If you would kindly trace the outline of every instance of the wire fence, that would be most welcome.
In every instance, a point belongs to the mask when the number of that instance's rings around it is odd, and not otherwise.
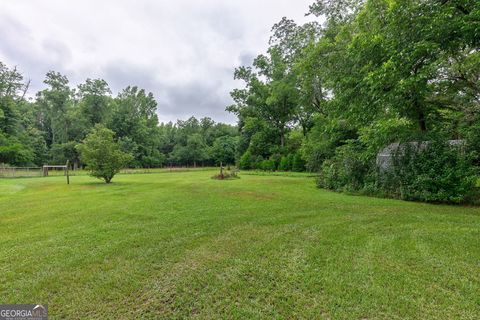
[[[0,164],[0,178],[18,178],[39,177],[43,177],[45,176],[43,167],[15,167],[5,166]],[[145,174],[158,173],[177,172],[192,171],[211,170],[215,168],[211,167],[165,167],[163,168],[127,168],[120,170],[119,174]],[[66,171],[62,168],[56,168],[48,167],[48,176],[64,176]],[[88,170],[80,169],[69,170],[69,176],[80,176],[89,174]]]
[[[43,168],[41,167],[10,167],[0,166],[0,177],[5,178],[26,177],[34,177],[39,176],[39,177],[43,176]]]
[[[41,177],[45,176],[44,167],[17,167],[1,166],[0,164],[0,178],[9,178],[32,177]],[[65,175],[65,170],[62,168],[48,168],[48,176],[61,176]]]

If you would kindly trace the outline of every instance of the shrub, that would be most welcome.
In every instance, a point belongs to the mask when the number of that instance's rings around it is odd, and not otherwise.
[[[278,170],[283,171],[290,171],[291,169],[291,157],[285,156],[283,156],[280,161],[280,163],[278,167]]]
[[[275,171],[276,169],[275,165],[275,161],[272,159],[266,159],[262,161],[261,168],[259,168],[265,171]]]
[[[34,154],[32,150],[14,138],[8,138],[0,132],[0,163],[7,163],[13,165],[27,165],[31,163],[34,158]]]
[[[269,159],[273,161],[275,169],[273,170],[277,170],[280,164],[282,156],[280,154],[276,153],[272,154],[274,155],[271,155]]]
[[[350,142],[340,147],[338,147],[333,158],[327,160],[323,163],[318,181],[318,186],[329,189],[338,191],[342,190],[355,191],[361,191],[367,183],[371,182],[371,173],[375,163],[370,159],[364,157],[364,149],[362,145],[356,141],[350,141]]]
[[[379,176],[380,186],[392,196],[407,200],[413,200],[431,202],[461,203],[470,199],[475,190],[477,177],[475,168],[472,164],[473,154],[466,152],[465,146],[453,146],[444,141],[434,141],[430,143],[416,144],[407,144],[404,149],[399,149],[393,159],[393,166],[387,173]]]
[[[260,156],[255,157],[253,163],[252,169],[256,169],[263,170],[263,163],[264,159],[263,156],[259,155]]]
[[[248,149],[241,157],[239,161],[239,165],[240,169],[246,170],[253,169],[253,165],[252,156],[251,152]]]
[[[328,159],[331,159],[335,154],[336,148],[346,143],[346,141],[358,138],[357,129],[355,129],[349,121],[338,119],[330,119],[318,114],[314,120],[314,125],[302,143],[301,151],[306,162],[306,168],[310,171],[318,172],[321,170],[323,162]]]
[[[357,141],[351,141],[344,145],[337,148],[334,156],[323,163],[318,182],[319,187],[340,191],[350,191],[392,197],[407,200],[454,203],[475,202],[478,192],[476,187],[477,171],[472,162],[475,154],[464,146],[452,146],[447,141],[435,140],[431,142],[401,144],[393,158],[391,167],[379,169],[366,146]]]
[[[305,171],[305,162],[302,158],[300,154],[300,153],[297,152],[293,157],[292,164],[292,171],[297,172],[301,172]]]
[[[115,174],[130,161],[133,157],[129,154],[122,152],[118,143],[114,141],[114,132],[110,130],[102,125],[96,125],[81,144],[75,147],[79,151],[81,159],[86,165],[92,176],[102,179],[107,183],[110,183]]]

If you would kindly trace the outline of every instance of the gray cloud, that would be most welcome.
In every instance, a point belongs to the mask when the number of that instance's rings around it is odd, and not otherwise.
[[[258,53],[248,52],[242,52],[239,57],[240,65],[244,66],[252,64],[254,59]]]
[[[144,67],[131,65],[126,62],[117,61],[119,62],[107,65],[101,72],[104,78],[109,80],[108,82],[110,87],[114,93],[119,92],[128,86],[138,86],[154,93],[158,87],[159,83],[154,76],[150,69]]]
[[[220,119],[224,121],[234,122],[234,117],[226,113],[223,109],[230,103],[230,98],[217,90],[218,86],[214,84],[209,84],[198,82],[192,82],[184,85],[171,87],[165,87],[165,94],[160,101],[160,116],[167,119],[178,118],[185,119],[192,115],[199,117],[208,116],[214,119]]]
[[[18,66],[26,78],[32,79],[32,91],[40,90],[46,71],[55,70],[66,74],[74,86],[89,78],[103,78],[108,82],[113,92],[117,92],[129,85],[136,85],[154,93],[159,103],[158,113],[161,121],[173,121],[194,115],[198,117],[209,116],[218,121],[235,122],[235,118],[223,110],[231,103],[229,92],[240,83],[233,80],[233,69],[240,65],[250,64],[255,56],[266,49],[271,26],[285,16],[304,22],[304,14],[312,0],[234,0],[230,1],[212,0],[192,1],[184,0],[169,1],[139,0],[40,0],[2,1],[2,12],[0,16],[0,60],[10,66]]]

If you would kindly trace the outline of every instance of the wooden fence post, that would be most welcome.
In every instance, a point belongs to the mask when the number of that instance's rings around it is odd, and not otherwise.
[[[67,184],[68,186],[69,184],[69,160],[67,160],[65,170],[66,170]]]

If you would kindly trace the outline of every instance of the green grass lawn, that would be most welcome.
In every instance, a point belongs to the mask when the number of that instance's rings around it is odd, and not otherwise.
[[[325,319],[479,319],[480,312],[480,208],[441,206],[337,194],[317,189],[312,178],[300,176],[241,175],[241,179],[226,181],[212,180],[213,170],[154,174],[118,175],[110,186],[87,176],[74,176],[69,186],[59,177],[0,180],[0,303],[48,303],[51,318],[83,319],[88,318],[150,318]]]

